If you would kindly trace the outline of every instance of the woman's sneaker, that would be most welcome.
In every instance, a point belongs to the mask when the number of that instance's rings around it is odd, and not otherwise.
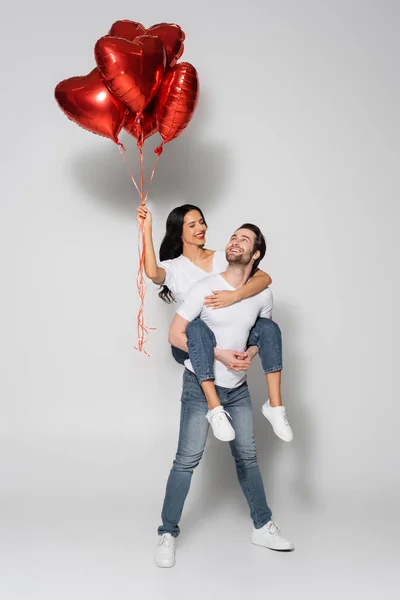
[[[167,533],[160,536],[155,555],[155,563],[158,567],[163,568],[169,568],[175,566],[175,538],[171,534]]]
[[[221,441],[232,441],[235,437],[235,432],[233,428],[229,422],[228,417],[231,418],[229,414],[224,409],[222,405],[215,408],[207,413],[206,417],[209,422],[215,437]]]
[[[274,432],[278,437],[284,441],[288,442],[292,441],[293,437],[293,432],[287,418],[286,412],[286,408],[283,406],[271,407],[269,399],[262,407],[262,412],[263,414],[271,424]]]
[[[294,544],[280,535],[281,533],[279,527],[272,521],[270,521],[260,529],[253,528],[252,538],[251,541],[253,544],[269,548],[273,550],[282,551],[287,551],[294,550]]]

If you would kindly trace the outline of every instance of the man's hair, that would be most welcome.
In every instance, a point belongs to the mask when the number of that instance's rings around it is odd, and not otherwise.
[[[253,266],[251,273],[251,277],[257,270],[259,264],[264,257],[266,253],[266,242],[265,238],[260,229],[256,225],[249,223],[245,223],[240,227],[236,230],[243,229],[247,229],[251,231],[255,234],[255,238],[253,250],[253,254],[258,251],[260,252],[259,258],[254,261]]]

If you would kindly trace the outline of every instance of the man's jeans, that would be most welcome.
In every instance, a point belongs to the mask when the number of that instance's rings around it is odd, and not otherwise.
[[[189,489],[194,468],[198,465],[202,457],[209,427],[206,415],[208,410],[206,400],[196,376],[185,368],[183,380],[180,429],[177,453],[168,480],[162,514],[162,524],[158,530],[159,534],[169,533],[177,537],[180,530],[178,525]],[[216,385],[217,392],[222,404],[232,417],[232,425],[236,433],[236,438],[230,443],[231,451],[235,461],[238,479],[249,506],[255,528],[262,528],[271,518],[271,511],[268,506],[257,460],[253,428],[252,407],[247,382],[236,388],[224,388]]]
[[[214,380],[214,348],[216,344],[214,333],[211,330],[199,317],[189,324],[186,331],[187,337],[188,353],[172,346],[172,353],[175,359],[178,363],[183,364],[186,359],[190,358],[193,369],[200,383],[207,380]],[[282,370],[282,347],[281,332],[279,327],[275,322],[265,318],[258,318],[253,328],[251,329],[249,338],[247,342],[248,346],[258,346],[261,362],[265,373],[270,373]]]

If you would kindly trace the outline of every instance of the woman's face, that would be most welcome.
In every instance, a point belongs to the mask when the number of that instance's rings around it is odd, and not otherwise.
[[[184,218],[183,228],[182,233],[182,240],[184,245],[186,244],[195,245],[202,248],[205,244],[205,236],[207,227],[200,213],[196,210],[192,210],[187,213]]]

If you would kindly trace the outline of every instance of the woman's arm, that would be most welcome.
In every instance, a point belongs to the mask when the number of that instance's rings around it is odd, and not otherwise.
[[[152,236],[152,215],[145,205],[140,204],[137,210],[137,219],[140,225],[141,219],[144,219],[144,240],[145,244],[144,263],[145,273],[148,278],[152,280],[155,284],[160,285],[164,283],[166,274],[164,269],[158,266],[157,263]]]
[[[244,285],[233,292],[236,298],[236,302],[243,300],[256,295],[263,291],[264,289],[268,288],[272,281],[271,277],[266,273],[262,270],[258,269],[253,276],[251,280]]]
[[[265,289],[268,288],[272,281],[271,277],[263,271],[257,270],[250,281],[237,290],[231,291],[226,290],[214,291],[212,295],[206,297],[203,305],[211,307],[214,309],[223,308],[231,305],[244,299],[257,295]]]

